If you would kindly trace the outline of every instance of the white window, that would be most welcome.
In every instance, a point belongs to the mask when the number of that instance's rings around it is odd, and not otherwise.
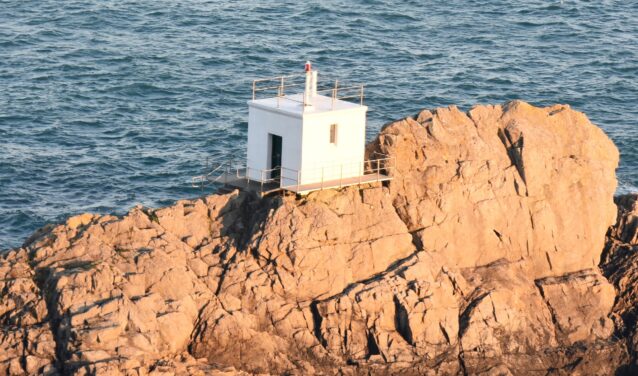
[[[337,128],[337,124],[331,124],[330,127],[330,143],[332,144],[336,144],[337,142],[337,132],[338,132]]]

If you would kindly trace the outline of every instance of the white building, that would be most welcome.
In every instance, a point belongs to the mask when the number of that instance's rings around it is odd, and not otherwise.
[[[253,81],[253,99],[248,102],[249,112],[247,150],[245,167],[235,167],[231,161],[225,168],[223,163],[217,164],[208,174],[196,178],[197,181],[219,182],[264,194],[282,189],[302,194],[321,189],[335,188],[390,179],[388,173],[394,166],[390,159],[365,160],[366,113],[368,108],[363,105],[363,86],[340,86],[337,81],[329,89],[317,90],[318,74],[311,69],[310,63],[306,63],[306,72],[302,75],[284,76]],[[219,170],[224,172],[217,177],[212,173]]]
[[[247,154],[247,175],[254,180],[265,180],[281,176],[282,187],[311,184],[355,177],[363,175],[366,119],[367,107],[359,103],[355,103],[335,98],[331,95],[322,95],[317,93],[317,72],[307,71],[309,95],[299,94],[283,97],[273,97],[248,101],[249,110]]]

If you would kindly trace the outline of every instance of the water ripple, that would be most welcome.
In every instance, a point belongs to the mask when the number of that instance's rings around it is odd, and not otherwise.
[[[638,109],[638,9],[633,2],[606,0],[595,2],[534,0],[523,2],[460,0],[433,2],[426,6],[417,1],[326,0],[320,3],[291,1],[218,1],[158,2],[74,0],[62,2],[29,0],[3,4],[0,16],[0,249],[16,246],[38,226],[84,211],[122,213],[136,203],[152,206],[165,205],[176,199],[200,195],[186,183],[208,155],[220,155],[244,148],[250,79],[298,70],[306,59],[314,60],[322,78],[367,83],[367,103],[370,107],[367,137],[373,137],[383,123],[421,109],[455,104],[466,110],[476,103],[496,103],[519,98],[541,105],[565,102],[584,112],[613,138],[621,150],[620,192],[638,188]]]

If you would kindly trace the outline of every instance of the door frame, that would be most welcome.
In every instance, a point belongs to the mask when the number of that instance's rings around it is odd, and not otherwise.
[[[283,157],[283,137],[272,133],[268,133],[268,154],[267,158],[268,164],[268,170],[271,170],[275,168],[273,158],[274,146],[275,142],[274,141],[275,137],[279,138],[280,142],[279,143],[279,169],[271,171],[269,175],[269,179],[276,179],[281,177],[281,168]]]

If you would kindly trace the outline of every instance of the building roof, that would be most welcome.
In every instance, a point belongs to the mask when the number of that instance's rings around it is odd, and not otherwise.
[[[322,95],[313,95],[312,100],[313,106],[303,106],[303,94],[295,94],[289,96],[268,98],[252,100],[248,101],[249,106],[251,106],[295,116],[298,117],[342,110],[349,110],[357,108],[362,108],[367,111],[367,106],[356,103],[338,99],[334,100],[330,97]]]

